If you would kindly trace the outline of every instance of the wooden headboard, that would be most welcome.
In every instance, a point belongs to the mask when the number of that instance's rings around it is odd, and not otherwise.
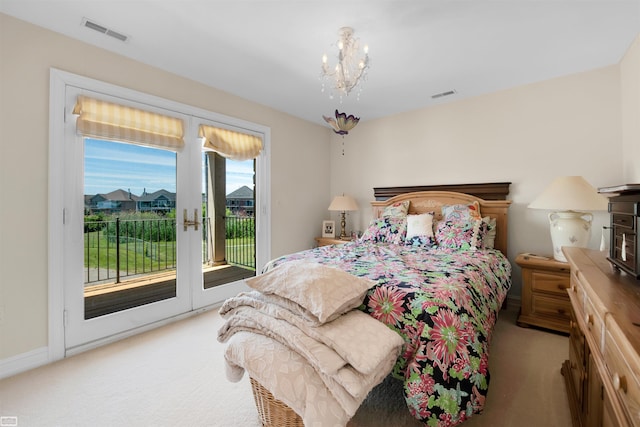
[[[409,214],[416,214],[430,212],[434,212],[436,221],[441,219],[441,206],[452,204],[469,204],[476,200],[479,203],[482,216],[489,216],[496,219],[496,237],[494,247],[507,256],[508,218],[508,210],[511,200],[487,200],[468,194],[449,191],[418,191],[416,192],[408,192],[396,195],[385,200],[378,200],[371,202],[374,218],[379,218],[385,207],[397,202],[408,200],[410,201]]]

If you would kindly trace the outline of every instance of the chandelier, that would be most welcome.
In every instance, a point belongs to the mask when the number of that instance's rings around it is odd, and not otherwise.
[[[354,30],[349,27],[344,27],[339,30],[339,38],[337,45],[339,50],[337,58],[338,62],[333,69],[329,67],[327,55],[323,54],[322,61],[321,77],[322,83],[322,90],[324,93],[325,87],[325,82],[327,82],[331,88],[330,98],[333,99],[333,94],[334,90],[339,93],[341,100],[343,96],[348,95],[366,76],[366,72],[369,67],[368,46],[365,45],[361,53],[359,39],[353,37]],[[361,84],[358,90],[358,98],[361,91]]]

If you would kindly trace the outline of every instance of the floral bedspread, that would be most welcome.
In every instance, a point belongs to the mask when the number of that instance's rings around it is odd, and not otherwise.
[[[340,245],[325,246],[277,258],[268,265],[267,269],[288,261],[303,259],[340,268],[354,275],[371,279],[378,283],[367,294],[360,309],[384,323],[403,337],[406,342],[391,374],[404,381],[405,400],[412,415],[429,426],[453,426],[482,411],[488,390],[490,376],[488,366],[490,337],[499,311],[511,284],[511,265],[504,255],[496,250],[461,251],[442,249],[427,249],[411,246],[366,242],[351,242]]]

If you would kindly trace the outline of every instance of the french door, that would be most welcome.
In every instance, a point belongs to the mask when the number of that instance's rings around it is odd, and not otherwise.
[[[212,286],[203,282],[203,268],[209,273],[217,268],[205,263],[207,235],[203,234],[211,213],[204,194],[211,190],[203,180],[205,161],[197,126],[205,124],[261,135],[267,146],[269,137],[268,128],[57,70],[51,70],[51,118],[49,226],[50,314],[49,318],[50,358],[54,360],[127,335],[171,318],[218,303],[246,288],[238,281]],[[85,138],[77,133],[74,108],[78,95],[94,97],[105,101],[179,118],[184,122],[184,146],[175,152],[108,139]],[[267,147],[254,163],[255,203],[255,265],[257,270],[269,260],[269,167]],[[104,181],[114,180],[106,187],[94,187],[97,174]],[[101,166],[91,163],[100,158]]]
[[[193,303],[192,283],[202,283],[201,216],[201,148],[195,135],[185,135],[185,145],[176,152],[117,141],[92,139],[76,134],[73,107],[78,95],[93,96],[107,101],[121,104],[129,101],[68,86],[66,95],[65,158],[68,162],[65,168],[64,184],[64,294],[65,348],[70,349],[189,311]],[[170,210],[163,213],[146,191],[154,193],[161,190],[175,196],[163,201]],[[93,228],[84,222],[87,209],[102,215]],[[190,119],[172,111],[155,111],[179,117],[188,123]],[[105,200],[87,204],[86,199],[90,196]],[[148,188],[154,183],[163,183],[156,188]],[[109,199],[103,194],[117,194]]]

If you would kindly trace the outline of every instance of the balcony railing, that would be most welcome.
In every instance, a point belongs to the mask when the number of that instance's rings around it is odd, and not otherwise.
[[[125,278],[174,270],[176,266],[176,218],[124,220],[118,219],[111,221],[84,221],[84,247],[85,285],[109,282],[119,283]],[[230,264],[255,269],[255,236],[254,217],[236,217],[225,217],[225,259]],[[203,261],[209,260],[207,243],[212,241],[209,237],[209,220],[203,220],[202,241]]]

